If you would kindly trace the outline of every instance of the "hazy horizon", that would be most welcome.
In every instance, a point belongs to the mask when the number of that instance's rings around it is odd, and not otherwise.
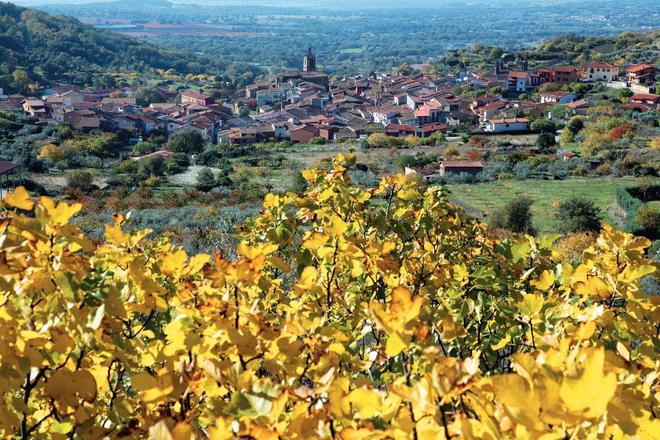
[[[248,0],[164,0],[176,4],[192,4],[214,6],[242,6],[300,7],[315,8],[313,7],[332,8],[347,6],[358,6],[351,0]],[[407,8],[411,7],[424,8],[432,8],[436,6],[457,5],[466,5],[484,3],[504,2],[505,0],[472,0],[458,2],[447,0],[362,0],[359,6],[375,6],[391,8]],[[3,0],[22,6],[38,6],[87,4],[102,3],[125,2],[125,0]],[[546,0],[543,4],[564,4],[578,1],[580,0]],[[529,3],[529,0],[506,0],[507,3],[513,3],[518,2]],[[611,0],[595,0],[593,4],[611,2]],[[654,3],[654,0],[636,0],[640,3]]]

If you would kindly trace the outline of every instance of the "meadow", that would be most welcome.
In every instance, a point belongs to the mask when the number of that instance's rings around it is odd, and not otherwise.
[[[618,187],[637,184],[640,179],[628,177],[626,178],[573,178],[565,180],[530,180],[520,181],[514,180],[498,181],[475,184],[464,184],[448,185],[452,198],[472,213],[479,213],[487,217],[496,209],[501,207],[517,196],[527,196],[533,200],[532,210],[534,217],[534,222],[540,232],[549,233],[555,230],[553,215],[555,209],[553,204],[567,199],[574,196],[581,196],[593,201],[603,211],[605,222],[615,223],[620,219],[612,218],[610,207],[615,201],[615,192]]]

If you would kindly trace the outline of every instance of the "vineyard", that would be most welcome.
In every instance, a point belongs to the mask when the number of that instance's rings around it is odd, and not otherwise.
[[[650,241],[606,227],[594,245],[586,249],[577,261],[561,261],[553,250],[554,237],[496,238],[481,224],[448,203],[445,191],[400,175],[383,179],[377,188],[366,189],[353,184],[347,174],[355,157],[339,155],[328,168],[304,171],[308,186],[304,194],[267,195],[262,213],[239,229],[238,258],[229,260],[221,254],[192,256],[149,231],[127,232],[128,216],[117,215],[100,242],[92,241],[70,222],[82,206],[43,198],[34,201],[22,187],[5,198],[0,249],[0,437],[30,438],[283,439],[616,438],[656,438],[660,435],[658,373],[658,298],[642,291],[643,279],[656,276],[657,265],[644,257]]]

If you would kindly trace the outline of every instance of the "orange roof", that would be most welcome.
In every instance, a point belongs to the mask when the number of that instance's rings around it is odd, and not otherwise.
[[[615,69],[618,67],[612,64],[601,62],[596,62],[594,63],[589,63],[585,65],[585,67],[596,68],[600,68]]]
[[[627,68],[627,71],[631,73],[636,73],[649,69],[657,69],[656,66],[648,64],[636,64],[638,65],[634,65]]]
[[[529,74],[528,72],[516,71],[511,71],[508,76],[510,77],[508,78],[515,78],[519,79],[526,78],[530,75]]]
[[[181,94],[184,96],[194,99],[202,99],[200,100],[210,99],[210,97],[208,96],[202,95],[201,93],[194,91],[187,91]]]
[[[660,95],[652,94],[636,94],[631,97],[631,100],[638,100],[651,101],[655,101],[653,102],[660,100]]]

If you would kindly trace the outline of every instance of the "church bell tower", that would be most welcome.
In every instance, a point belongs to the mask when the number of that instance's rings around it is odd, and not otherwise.
[[[308,51],[303,60],[303,71],[305,72],[309,72],[316,71],[316,57],[313,53],[311,47],[308,50]]]

